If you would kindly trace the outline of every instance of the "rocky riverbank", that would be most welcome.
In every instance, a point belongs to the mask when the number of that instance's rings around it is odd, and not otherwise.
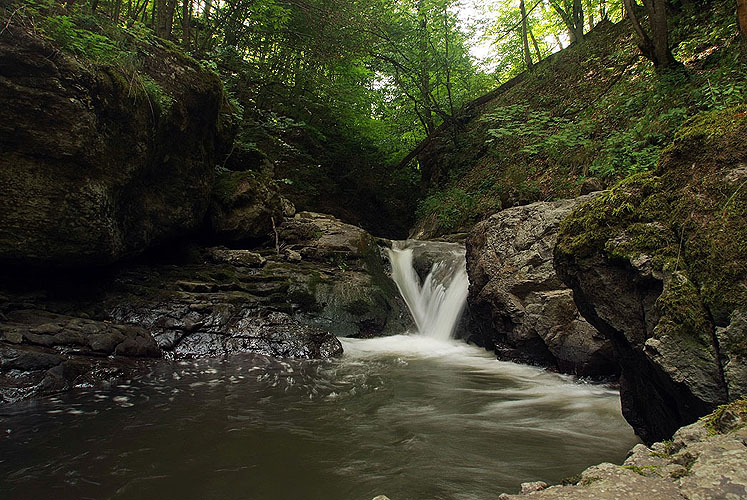
[[[0,299],[0,401],[6,402],[66,390],[80,384],[117,377],[137,366],[136,359],[165,357],[175,359],[249,352],[278,357],[319,358],[338,356],[343,351],[335,335],[363,337],[403,332],[411,321],[393,283],[386,274],[378,244],[367,232],[321,214],[301,213],[278,226],[278,246],[254,251],[192,244],[163,248],[136,261],[109,268],[69,272],[36,269],[34,273],[5,273]]]
[[[567,480],[567,484],[549,487],[544,482],[522,483],[522,495],[501,494],[498,498],[502,500],[580,500],[643,499],[660,500],[693,499],[737,499],[747,497],[747,400],[743,399],[721,408],[697,422],[679,429],[670,441],[658,442],[649,447],[641,444],[632,449],[628,457],[622,465],[604,463],[588,468],[578,476]]]

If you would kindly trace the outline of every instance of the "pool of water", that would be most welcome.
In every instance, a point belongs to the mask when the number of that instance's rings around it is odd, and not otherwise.
[[[378,339],[343,340],[346,353],[342,359],[329,361],[281,361],[249,355],[223,359],[155,363],[138,378],[108,389],[80,388],[61,396],[0,408],[0,499],[78,499],[367,500],[382,493],[394,500],[442,499],[472,500],[496,498],[501,491],[516,492],[522,481],[541,480],[554,483],[600,461],[621,462],[637,439],[621,416],[618,393],[609,387],[585,383],[535,368],[496,360],[481,349],[455,341],[441,341],[415,336],[398,336]]]

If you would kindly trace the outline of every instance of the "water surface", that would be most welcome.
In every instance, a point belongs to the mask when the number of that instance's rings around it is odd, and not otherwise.
[[[520,482],[532,480],[558,481],[600,461],[622,461],[637,438],[621,417],[618,394],[607,387],[587,384],[531,367],[497,361],[488,353],[463,343],[412,336],[399,336],[369,340],[344,340],[345,358],[332,361],[279,361],[257,356],[237,356],[224,360],[160,362],[138,379],[106,390],[81,388],[57,398],[21,403],[0,410],[0,490],[2,499],[118,499],[367,500],[384,493],[394,500],[440,499],[459,500],[490,500],[503,491],[516,492]]]

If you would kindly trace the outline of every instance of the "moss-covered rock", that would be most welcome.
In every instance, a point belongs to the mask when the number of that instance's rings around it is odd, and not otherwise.
[[[676,135],[674,143],[665,150],[656,172],[634,175],[596,199],[578,208],[563,222],[555,252],[555,265],[561,276],[573,289],[582,314],[613,340],[623,371],[622,397],[624,414],[646,440],[666,438],[677,428],[712,410],[715,406],[745,394],[745,342],[747,331],[743,320],[747,301],[747,112],[743,108],[733,108],[718,112],[704,113],[685,123]]]
[[[73,266],[110,263],[142,252],[145,248],[200,227],[210,198],[216,156],[225,143],[227,131],[222,121],[223,93],[219,78],[165,43],[138,42],[136,54],[140,65],[135,69],[119,63],[96,62],[66,52],[29,29],[10,21],[0,36],[0,101],[4,110],[0,138],[0,260],[24,264]]]
[[[259,170],[225,171],[218,174],[215,181],[207,218],[212,233],[220,241],[233,242],[269,239],[274,227],[280,224],[287,212],[286,208],[291,203],[282,198],[272,177],[273,170],[271,162],[265,161]]]

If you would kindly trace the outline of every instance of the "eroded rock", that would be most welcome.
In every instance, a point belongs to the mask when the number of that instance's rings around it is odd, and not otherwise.
[[[211,195],[215,160],[224,140],[219,110],[224,99],[219,78],[190,59],[155,41],[144,50],[141,73],[152,80],[163,98],[161,106],[136,83],[136,77],[111,65],[94,69],[11,22],[0,36],[0,99],[4,110],[0,137],[0,261],[47,266],[84,266],[108,264],[143,252],[147,248],[200,227]],[[178,85],[172,74],[179,73]]]
[[[477,224],[467,239],[467,267],[470,278],[470,293],[468,299],[473,317],[481,324],[480,333],[473,336],[473,340],[496,350],[504,356],[525,361],[555,366],[562,371],[582,375],[601,375],[615,373],[617,369],[610,342],[581,317],[573,301],[573,292],[564,285],[553,269],[552,257],[560,221],[580,204],[593,199],[593,194],[578,199],[538,203],[504,210]]]

